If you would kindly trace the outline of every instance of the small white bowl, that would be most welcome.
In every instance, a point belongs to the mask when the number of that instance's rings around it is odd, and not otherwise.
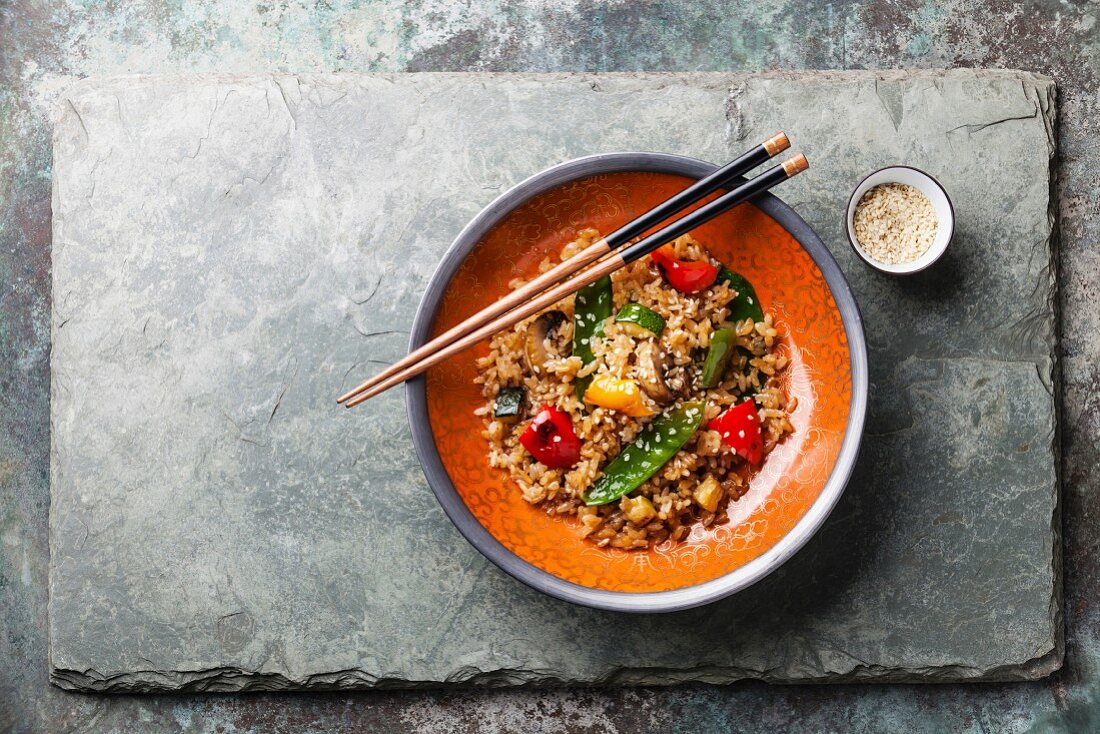
[[[856,252],[864,261],[881,272],[896,275],[906,275],[925,270],[940,258],[953,238],[955,219],[953,205],[943,186],[931,176],[923,171],[909,166],[892,166],[875,171],[862,180],[854,190],[847,207],[846,224],[849,241]],[[876,185],[898,183],[913,186],[922,192],[932,204],[938,223],[937,233],[930,247],[917,260],[895,264],[888,264],[877,260],[862,247],[855,234],[854,217],[857,205],[867,191]]]

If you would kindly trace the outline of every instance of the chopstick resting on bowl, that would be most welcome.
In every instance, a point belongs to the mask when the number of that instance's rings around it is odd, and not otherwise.
[[[594,243],[584,250],[527,283],[466,320],[433,339],[373,377],[338,398],[337,403],[343,402],[365,391],[431,355],[440,348],[553,286],[672,216],[729,183],[734,179],[788,148],[791,144],[785,133],[779,132],[714,172]]]
[[[356,390],[341,398],[351,408],[386,390],[419,374],[442,361],[550,306],[605,276],[649,254],[661,246],[690,231],[741,203],[806,170],[809,161],[801,153],[755,177],[732,188],[725,194],[655,232],[596,263],[586,270],[575,272],[572,277],[556,284],[524,303],[474,329],[431,349],[430,354],[380,380],[374,379],[370,387]],[[425,346],[436,345],[449,332]],[[575,256],[566,262],[573,263]]]
[[[730,183],[736,178],[790,147],[790,143],[786,133],[779,132],[732,161],[594,243],[584,250],[530,281],[417,349],[337,399],[337,403],[342,403],[430,356],[439,349],[553,286],[633,239],[675,214]]]

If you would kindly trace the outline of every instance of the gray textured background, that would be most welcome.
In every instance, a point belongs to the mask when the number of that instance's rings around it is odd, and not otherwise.
[[[96,689],[401,686],[436,681],[489,683],[726,681],[748,676],[770,680],[1024,678],[1042,676],[1061,664],[1053,400],[1054,326],[1049,197],[1054,85],[1029,74],[957,71],[946,74],[493,76],[483,75],[126,78],[82,83],[60,101],[54,153],[53,464],[50,607],[51,663],[59,685]],[[465,543],[438,508],[417,467],[397,389],[351,413],[331,402],[377,364],[401,356],[416,302],[454,233],[485,203],[532,172],[577,155],[633,147],[724,160],[783,127],[812,161],[811,171],[780,191],[819,231],[840,259],[864,311],[873,384],[863,456],[844,501],[816,540],[774,578],[721,603],[678,614],[635,617],[583,609],[546,598],[510,579]],[[840,212],[862,174],[899,159],[934,172],[952,194],[959,216],[949,258],[930,272],[901,283],[865,267],[843,240]],[[584,111],[574,116],[546,115],[549,109]]]
[[[301,4],[282,0],[254,5],[207,0],[181,6],[157,1],[97,6],[59,0],[36,3],[14,0],[0,7],[0,266],[5,289],[0,299],[0,536],[0,614],[6,630],[0,637],[0,724],[21,731],[116,731],[146,728],[174,731],[524,730],[567,731],[685,730],[737,730],[1090,731],[1100,725],[1100,612],[1097,608],[1098,481],[1096,469],[1100,431],[1098,400],[1100,257],[1096,248],[1100,178],[1096,147],[1100,37],[1094,4],[1086,2],[975,0],[819,3],[774,1],[740,6],[709,0],[696,3],[554,2],[489,3],[473,8],[430,0]],[[942,686],[688,686],[669,689],[468,692],[360,695],[103,697],[66,694],[48,686],[46,656],[50,273],[50,100],[72,74],[211,70],[246,72],[452,70],[543,71],[578,70],[752,70],[766,68],[874,68],[984,65],[1035,69],[1053,75],[1060,85],[1060,281],[1063,371],[1067,657],[1063,671],[1037,684]]]

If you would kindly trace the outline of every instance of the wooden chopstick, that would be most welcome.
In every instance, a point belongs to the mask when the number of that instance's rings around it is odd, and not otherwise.
[[[727,193],[656,232],[597,263],[591,267],[556,285],[524,304],[464,335],[433,352],[427,357],[360,392],[346,403],[346,407],[351,408],[388,389],[417,375],[486,338],[548,307],[601,278],[647,255],[662,245],[673,240],[743,202],[808,169],[808,162],[803,154],[798,154],[783,163],[733,188]]]
[[[591,245],[584,250],[527,283],[420,347],[374,376],[338,398],[337,402],[342,403],[430,356],[436,351],[498,316],[518,306],[616,249],[673,215],[693,204],[774,156],[789,148],[790,142],[785,133],[779,132],[706,177],[700,180]]]

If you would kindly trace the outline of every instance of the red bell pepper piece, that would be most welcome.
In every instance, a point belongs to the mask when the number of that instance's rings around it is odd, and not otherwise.
[[[677,290],[684,293],[694,293],[707,288],[713,284],[717,278],[720,269],[706,262],[681,260],[676,257],[674,249],[671,244],[667,244],[651,253],[651,257],[658,266],[667,281]]]
[[[569,415],[551,405],[547,405],[542,407],[519,438],[520,443],[541,463],[550,468],[570,468],[578,462],[580,457],[581,443],[575,432]]]
[[[708,423],[708,428],[719,432],[723,441],[745,460],[754,465],[759,465],[763,458],[764,446],[761,422],[753,401],[748,400],[730,408]]]

